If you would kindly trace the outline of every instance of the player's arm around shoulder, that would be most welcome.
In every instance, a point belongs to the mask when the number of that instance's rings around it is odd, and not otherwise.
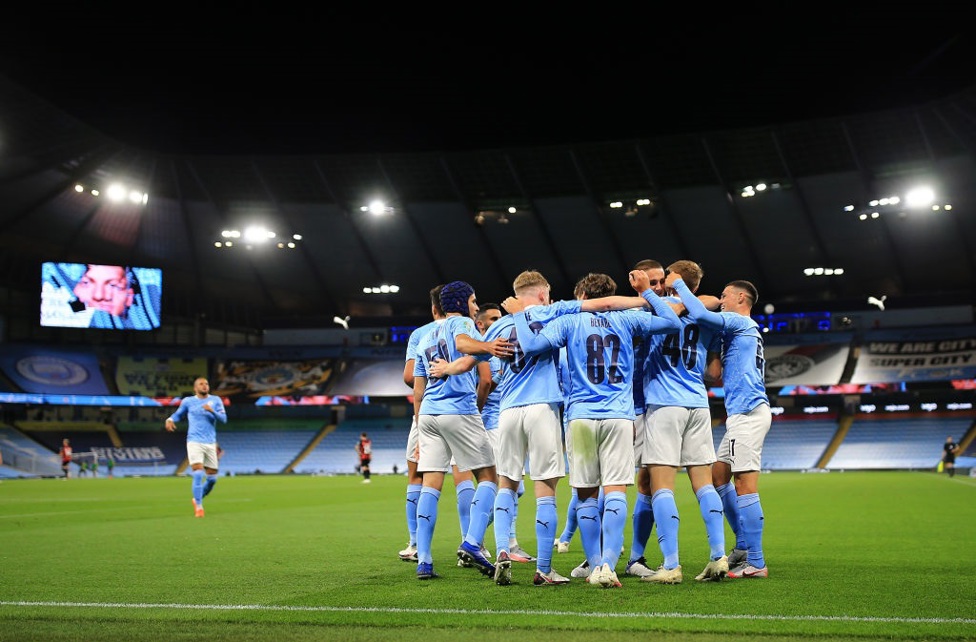
[[[501,337],[495,337],[490,340],[483,340],[476,338],[470,334],[460,333],[456,335],[455,344],[458,351],[467,355],[483,355],[488,357],[493,356],[503,358],[510,357],[513,352],[513,347],[510,341]]]
[[[519,340],[519,347],[522,352],[527,355],[535,355],[552,349],[552,345],[549,341],[541,332],[537,333],[533,331],[529,324],[528,315],[529,311],[524,310],[512,315]]]
[[[436,358],[431,362],[429,369],[430,376],[434,378],[443,378],[449,376],[462,374],[470,371],[479,363],[487,363],[487,361],[479,361],[476,357],[469,355],[463,355],[449,362],[442,359]]]
[[[712,295],[698,295],[698,299],[707,310],[714,312],[720,311],[720,299]],[[683,303],[668,301],[668,305],[674,310],[679,317],[688,314],[688,310]]]
[[[581,300],[581,311],[586,312],[595,312],[618,311],[639,308],[650,308],[649,304],[640,296],[628,297],[617,295],[590,299]]]
[[[660,297],[651,289],[647,288],[641,292],[641,299],[647,303],[654,313],[650,320],[650,324],[653,331],[664,332],[680,329],[681,323],[676,310],[666,301]],[[637,274],[645,276],[643,271],[636,271]]]
[[[704,301],[691,291],[677,273],[671,273],[666,278],[666,286],[676,293],[687,310],[689,316],[697,322],[712,328],[723,329],[725,325],[725,318],[721,312],[715,312],[709,309]]]
[[[720,299],[713,295],[708,295],[702,294],[697,297],[707,310],[713,311],[720,311]]]

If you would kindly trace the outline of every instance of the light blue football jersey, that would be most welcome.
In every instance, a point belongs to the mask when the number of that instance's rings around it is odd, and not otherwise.
[[[457,350],[456,339],[459,335],[467,335],[480,341],[482,337],[473,320],[463,316],[450,316],[421,338],[417,348],[414,375],[427,377],[427,384],[421,402],[419,414],[434,415],[465,415],[480,414],[477,404],[477,387],[478,379],[477,368],[459,375],[454,375],[442,378],[431,378],[428,373],[431,364],[436,357],[449,362],[464,355]]]
[[[177,409],[169,418],[176,422],[181,422],[184,418],[188,421],[187,442],[210,444],[217,442],[216,431],[216,422],[227,423],[227,417],[226,412],[220,397],[212,395],[202,398],[192,395],[183,398]],[[212,412],[202,408],[209,402]]]
[[[543,351],[537,354],[527,355],[520,347],[519,335],[512,315],[507,315],[494,322],[485,335],[485,341],[490,341],[497,337],[507,339],[514,344],[514,353],[511,359],[507,360],[500,380],[501,398],[500,409],[536,404],[551,403],[560,403],[563,399],[557,368],[557,354],[553,351]],[[532,320],[528,326],[535,335],[550,321],[562,315],[580,311],[580,301],[558,301],[551,304],[530,306]]]
[[[757,322],[750,317],[732,312],[714,312],[707,310],[682,280],[678,279],[674,284],[674,288],[692,317],[703,327],[708,327],[721,333],[721,347],[724,389],[724,401],[727,414],[742,414],[747,413],[762,403],[769,404],[765,386],[765,372],[764,341]]]
[[[527,353],[557,349],[565,346],[568,372],[572,382],[567,401],[566,416],[568,420],[583,418],[617,418],[634,419],[633,379],[634,371],[634,336],[665,332],[678,327],[679,322],[674,312],[668,309],[669,316],[658,317],[636,310],[630,310],[595,313],[583,312],[562,316],[545,325],[535,339],[524,345]],[[531,323],[531,309],[524,312],[524,319],[515,319],[518,325]]]
[[[649,347],[645,357],[643,372],[643,397],[646,404],[692,408],[709,408],[709,402],[704,377],[708,352],[720,350],[718,331],[705,325],[699,324],[688,314],[680,316],[681,328],[675,332],[653,335],[646,341]],[[664,297],[665,300],[681,301],[676,297]]]

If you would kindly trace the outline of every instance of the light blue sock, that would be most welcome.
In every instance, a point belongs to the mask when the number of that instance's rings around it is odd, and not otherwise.
[[[735,549],[746,550],[747,546],[743,535],[740,518],[736,492],[733,482],[729,482],[716,489],[722,501],[726,519],[732,530],[736,538]]]
[[[710,550],[710,560],[717,560],[725,555],[725,521],[721,499],[713,485],[709,484],[700,488],[696,494],[699,503],[700,511],[706,527],[706,532]]]
[[[764,523],[764,516],[758,493],[742,495],[738,497],[738,507],[741,518],[742,528],[748,551],[747,562],[752,566],[759,569],[766,567],[762,547],[762,539]]]
[[[652,496],[652,504],[658,536],[658,540],[664,560],[662,565],[667,569],[674,569],[680,564],[678,550],[678,533],[680,522],[673,492],[669,489],[662,489],[655,492]]]
[[[432,563],[431,543],[438,515],[438,504],[441,493],[436,489],[428,487],[422,487],[417,505],[417,535],[418,563]]]
[[[217,482],[218,478],[216,474],[206,474],[206,480],[203,491],[203,496],[205,497],[210,493]]]
[[[497,492],[494,504],[494,533],[496,545],[496,552],[506,551],[510,553],[509,538],[509,534],[511,530],[510,522],[513,520],[514,508],[517,503],[517,497],[515,492],[511,489],[503,488]]]
[[[578,524],[577,517],[578,496],[576,488],[572,488],[571,498],[569,504],[566,515],[566,522],[563,530],[559,538],[563,542],[569,543],[572,539],[577,529]]]
[[[525,493],[525,487],[524,480],[520,480],[518,488],[511,526],[508,536],[509,544],[513,545],[517,543],[517,521],[519,505],[519,501]]]
[[[651,497],[637,492],[632,518],[633,536],[629,562],[632,562],[644,557],[647,543],[654,525],[654,517],[651,502]]]
[[[619,560],[624,541],[624,533],[626,522],[630,515],[628,508],[626,493],[619,491],[615,491],[606,495],[604,503],[602,530],[603,549],[602,554],[602,561],[607,564],[613,569]]]
[[[464,541],[479,547],[483,545],[487,527],[491,517],[497,493],[497,484],[490,482],[480,482],[477,486],[470,507],[470,519],[468,529],[465,534]]]
[[[422,485],[418,484],[409,484],[407,488],[405,505],[406,519],[409,537],[409,545],[416,546],[417,540],[417,515],[418,501],[421,493]]]
[[[194,499],[198,505],[202,506],[203,501],[206,473],[202,470],[193,470],[191,474],[192,484],[192,494]]]
[[[536,563],[537,569],[545,573],[551,572],[553,545],[557,527],[558,516],[555,496],[545,496],[536,498],[536,521],[535,528],[537,540],[537,558]]]
[[[461,534],[463,538],[469,527],[469,523],[471,510],[471,505],[475,492],[475,486],[473,481],[466,480],[459,483],[456,487],[456,495]]]
[[[602,519],[597,498],[590,498],[578,502],[576,511],[579,531],[584,551],[592,570],[601,563],[601,553]]]

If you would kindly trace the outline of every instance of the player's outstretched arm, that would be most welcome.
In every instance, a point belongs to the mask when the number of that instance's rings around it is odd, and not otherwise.
[[[680,329],[680,323],[677,312],[671,305],[656,294],[653,290],[648,287],[641,292],[641,297],[653,311],[654,315],[675,329]],[[646,274],[642,271],[639,270],[631,272],[631,279],[634,280],[636,276],[643,276],[646,281]]]
[[[626,296],[615,295],[613,296],[601,297],[593,299],[585,299],[581,301],[581,310],[585,312],[600,312],[618,310],[624,310],[636,308],[648,308],[647,302],[641,296],[634,296],[630,297]]]
[[[724,326],[724,320],[720,313],[709,311],[699,298],[694,295],[681,278],[673,273],[667,277],[667,283],[669,287],[672,287],[688,311],[690,317],[703,325],[717,329],[722,329]]]

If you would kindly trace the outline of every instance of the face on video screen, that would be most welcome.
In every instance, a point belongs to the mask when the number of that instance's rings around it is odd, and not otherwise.
[[[74,292],[78,299],[91,308],[119,316],[132,304],[134,295],[125,270],[122,266],[102,265],[89,265],[85,273],[75,286]]]
[[[122,265],[58,262],[44,262],[41,266],[40,325],[45,327],[88,328],[112,330],[152,330],[161,326],[162,269]]]

